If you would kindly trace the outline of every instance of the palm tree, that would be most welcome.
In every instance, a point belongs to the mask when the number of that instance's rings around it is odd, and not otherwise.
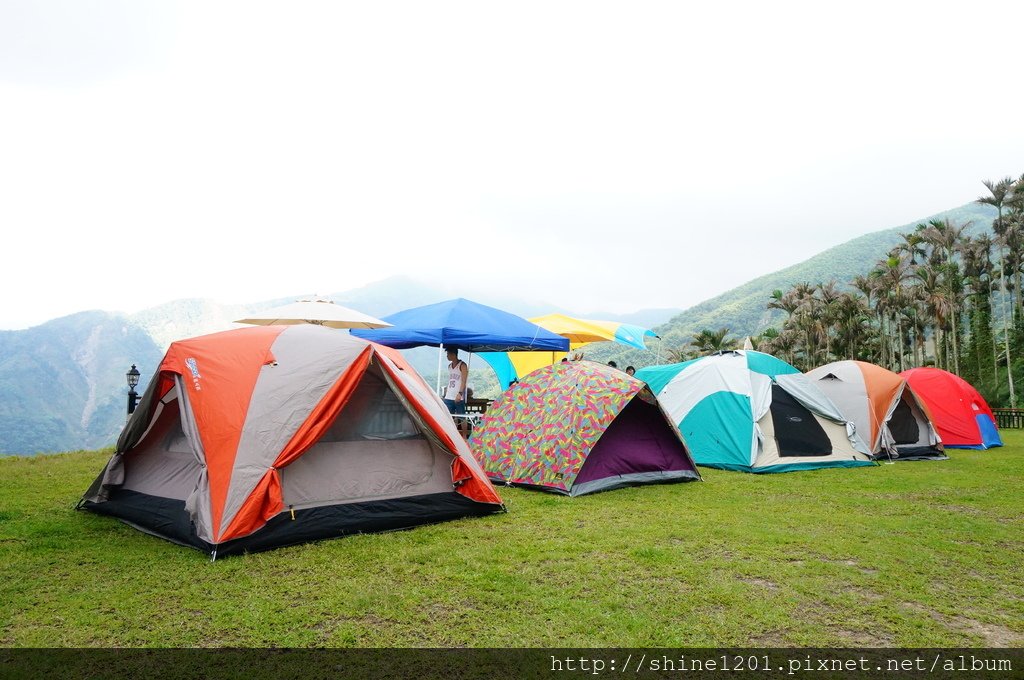
[[[1012,291],[1015,302],[1014,307],[1011,311],[1011,321],[1024,318],[1024,290],[1022,290],[1022,261],[1024,261],[1024,221],[1024,204],[1014,204],[1014,208],[1004,217],[1005,227],[1001,241],[1006,247],[1007,257],[1006,264],[1013,279]],[[1022,201],[1024,201],[1024,191],[1022,191]]]
[[[990,192],[990,196],[984,196],[977,198],[975,203],[991,205],[997,208],[997,218],[993,224],[993,230],[998,237],[1002,237],[1005,232],[1006,228],[1003,218],[1003,207],[1014,200],[1013,189],[1015,184],[1011,177],[1006,177],[996,183],[985,179],[983,183]],[[1001,243],[999,249],[999,268],[1001,279],[1005,273],[1003,258],[1003,248]],[[1001,282],[1000,295],[1006,296],[1005,282]]]
[[[873,274],[869,273],[868,275],[858,275],[853,278],[851,285],[864,296],[864,304],[869,311],[873,310],[875,319],[880,332],[883,326],[882,315],[883,308],[879,304],[878,299],[880,295],[880,290],[878,278]],[[883,365],[887,363],[884,338],[880,337],[878,362]],[[874,300],[874,306],[871,305]]]
[[[716,330],[704,329],[693,336],[691,343],[697,351],[707,354],[719,351],[735,349],[736,345],[736,339],[726,340],[726,337],[731,333],[730,328],[724,327]]]
[[[792,318],[795,312],[799,307],[800,301],[795,298],[791,291],[784,292],[780,289],[775,289],[770,296],[771,300],[767,306],[770,309],[779,309],[786,312],[787,316],[787,321]]]
[[[790,329],[785,329],[781,332],[777,333],[766,341],[762,346],[762,351],[778,356],[779,355],[786,357],[789,363],[795,365],[794,353],[800,342],[798,333]],[[764,336],[768,337],[767,331]]]
[[[881,261],[871,273],[879,283],[878,291],[881,295],[876,304],[876,309],[882,309],[882,319],[886,321],[890,312],[897,331],[896,338],[898,342],[896,346],[891,348],[895,359],[890,367],[896,370],[896,365],[901,372],[905,367],[904,363],[903,340],[902,310],[904,305],[903,283],[911,277],[909,259],[905,256],[899,256],[894,254],[885,260]],[[889,344],[883,341],[887,335],[882,327],[883,347]]]
[[[795,286],[784,293],[778,289],[774,290],[768,305],[768,309],[779,309],[785,311],[787,316],[783,324],[784,331],[797,327],[803,320],[802,314],[804,302]],[[787,358],[792,365],[795,361],[795,353],[800,343],[787,336],[784,347],[778,347],[774,340],[770,343],[771,347],[777,351],[785,349]]]
[[[806,282],[801,282],[793,286],[790,293],[797,302],[797,309],[791,321],[791,328],[803,334],[804,348],[804,362],[807,369],[813,367],[817,353],[818,340],[820,339],[820,330],[818,323],[820,308],[820,301],[815,295],[816,287]]]
[[[1017,318],[1024,318],[1024,291],[1021,280],[1022,270],[1022,262],[1021,243],[1024,230],[1024,174],[1013,186],[1010,197],[1006,200],[1011,209],[1011,217],[1008,229],[1013,229],[1015,242],[1011,247],[1010,252],[1015,255],[1016,264],[1013,270],[1015,283]]]
[[[994,205],[997,209],[997,219],[992,228],[1000,238],[1005,234],[1006,226],[1003,221],[1003,207],[1006,202],[1013,199],[1013,192],[1014,182],[1011,178],[1007,177],[997,182],[982,181],[992,195],[979,197],[976,202],[982,204]],[[1003,320],[1005,353],[1008,375],[1009,392],[1011,408],[1016,408],[1016,402],[1013,377],[1011,354],[1010,323],[1007,319],[1006,304],[1007,289],[1005,281],[1006,273],[1004,266],[1003,249],[1003,243],[1000,239],[999,248],[1000,296],[1003,303]],[[1010,304],[1011,310],[1014,304]]]
[[[948,219],[941,220],[931,220],[926,228],[921,231],[922,238],[933,246],[933,260],[942,275],[943,287],[947,298],[948,314],[952,344],[953,371],[959,375],[959,337],[958,318],[960,313],[959,297],[963,287],[963,282],[959,266],[954,257],[958,247],[964,240],[964,234],[970,223],[955,224]]]
[[[951,308],[948,298],[943,289],[938,269],[931,266],[919,266],[914,275],[918,282],[919,294],[927,314],[932,320],[934,330],[935,366],[949,368],[949,351],[947,347],[948,338],[944,332],[951,312]]]
[[[896,245],[892,250],[895,254],[901,255],[906,253],[911,264],[916,265],[919,258],[924,260],[927,254],[926,241],[921,234],[925,227],[923,224],[918,224],[914,232],[901,234],[902,242]]]
[[[960,245],[960,253],[965,281],[969,290],[964,299],[970,302],[971,344],[978,380],[989,388],[986,392],[997,387],[998,381],[998,369],[999,359],[995,344],[992,340],[991,304],[993,268],[991,257],[993,241],[990,235],[982,234],[974,238],[967,238]],[[992,365],[991,379],[987,378],[986,364]],[[991,357],[982,357],[982,350],[990,350]]]
[[[689,360],[691,358],[691,347],[686,345],[678,347],[670,347],[664,348],[664,358],[666,362],[670,364],[683,362]]]
[[[837,357],[850,359],[867,358],[871,326],[869,322],[871,311],[866,305],[865,298],[854,293],[846,292],[841,294],[834,304],[834,324],[836,335],[835,339],[834,352]]]
[[[830,361],[832,352],[832,329],[837,320],[837,304],[842,296],[834,279],[824,284],[818,283],[817,292],[820,299],[819,313],[817,317],[817,324],[819,331],[819,335],[823,337],[825,345],[824,363]]]
[[[920,366],[924,364],[926,355],[925,340],[927,329],[927,311],[921,286],[913,283],[904,289],[904,301],[905,305],[904,312],[908,320],[908,330],[910,334],[912,361],[914,366]],[[913,269],[913,277],[922,268],[918,266]]]

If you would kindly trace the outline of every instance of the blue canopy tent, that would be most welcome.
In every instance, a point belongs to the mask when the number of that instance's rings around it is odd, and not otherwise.
[[[396,349],[406,349],[425,345],[434,346],[451,345],[470,352],[552,350],[568,351],[569,340],[511,313],[460,298],[442,302],[401,311],[383,318],[392,326],[379,329],[353,329],[350,334]]]
[[[454,346],[469,352],[530,351],[534,350],[565,351],[569,350],[569,340],[511,313],[461,298],[404,310],[383,318],[392,326],[380,329],[353,329],[350,334],[396,349],[408,349],[421,346]],[[437,382],[440,387],[440,365]]]

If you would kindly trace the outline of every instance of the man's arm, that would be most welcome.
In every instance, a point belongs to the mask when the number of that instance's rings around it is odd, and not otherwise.
[[[455,397],[456,401],[462,401],[465,394],[468,382],[468,365],[464,362],[460,362],[459,368],[461,376],[461,381],[457,396]]]

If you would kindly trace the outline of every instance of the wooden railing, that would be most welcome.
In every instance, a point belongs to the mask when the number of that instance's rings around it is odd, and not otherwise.
[[[997,408],[993,410],[998,428],[1003,429],[1024,429],[1024,409]]]

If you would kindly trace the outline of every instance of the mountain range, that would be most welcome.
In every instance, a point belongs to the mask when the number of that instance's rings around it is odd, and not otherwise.
[[[100,448],[113,444],[125,422],[127,386],[124,373],[135,363],[142,374],[141,393],[171,341],[232,328],[232,321],[255,311],[295,300],[295,296],[247,304],[225,305],[206,299],[179,299],[130,315],[93,310],[62,317],[25,330],[0,331],[0,454],[26,454]],[[667,346],[684,345],[690,336],[701,329],[727,327],[739,336],[757,333],[780,321],[766,306],[771,292],[805,280],[812,283],[834,279],[841,283],[865,272],[918,222],[865,235],[825,251],[801,263],[758,278],[686,310],[674,309],[639,310],[627,315],[565,310],[537,300],[472,298],[526,317],[557,312],[571,315],[621,321],[655,329]],[[459,296],[400,275],[330,296],[336,302],[379,317],[409,308]],[[919,220],[944,219],[973,223],[975,230],[990,228],[995,211],[987,206],[971,204]],[[410,358],[419,371],[432,374],[436,369],[436,352],[413,350]],[[635,350],[623,359],[638,365],[655,362],[653,358]],[[617,351],[612,347],[598,348],[590,358],[601,358]]]

